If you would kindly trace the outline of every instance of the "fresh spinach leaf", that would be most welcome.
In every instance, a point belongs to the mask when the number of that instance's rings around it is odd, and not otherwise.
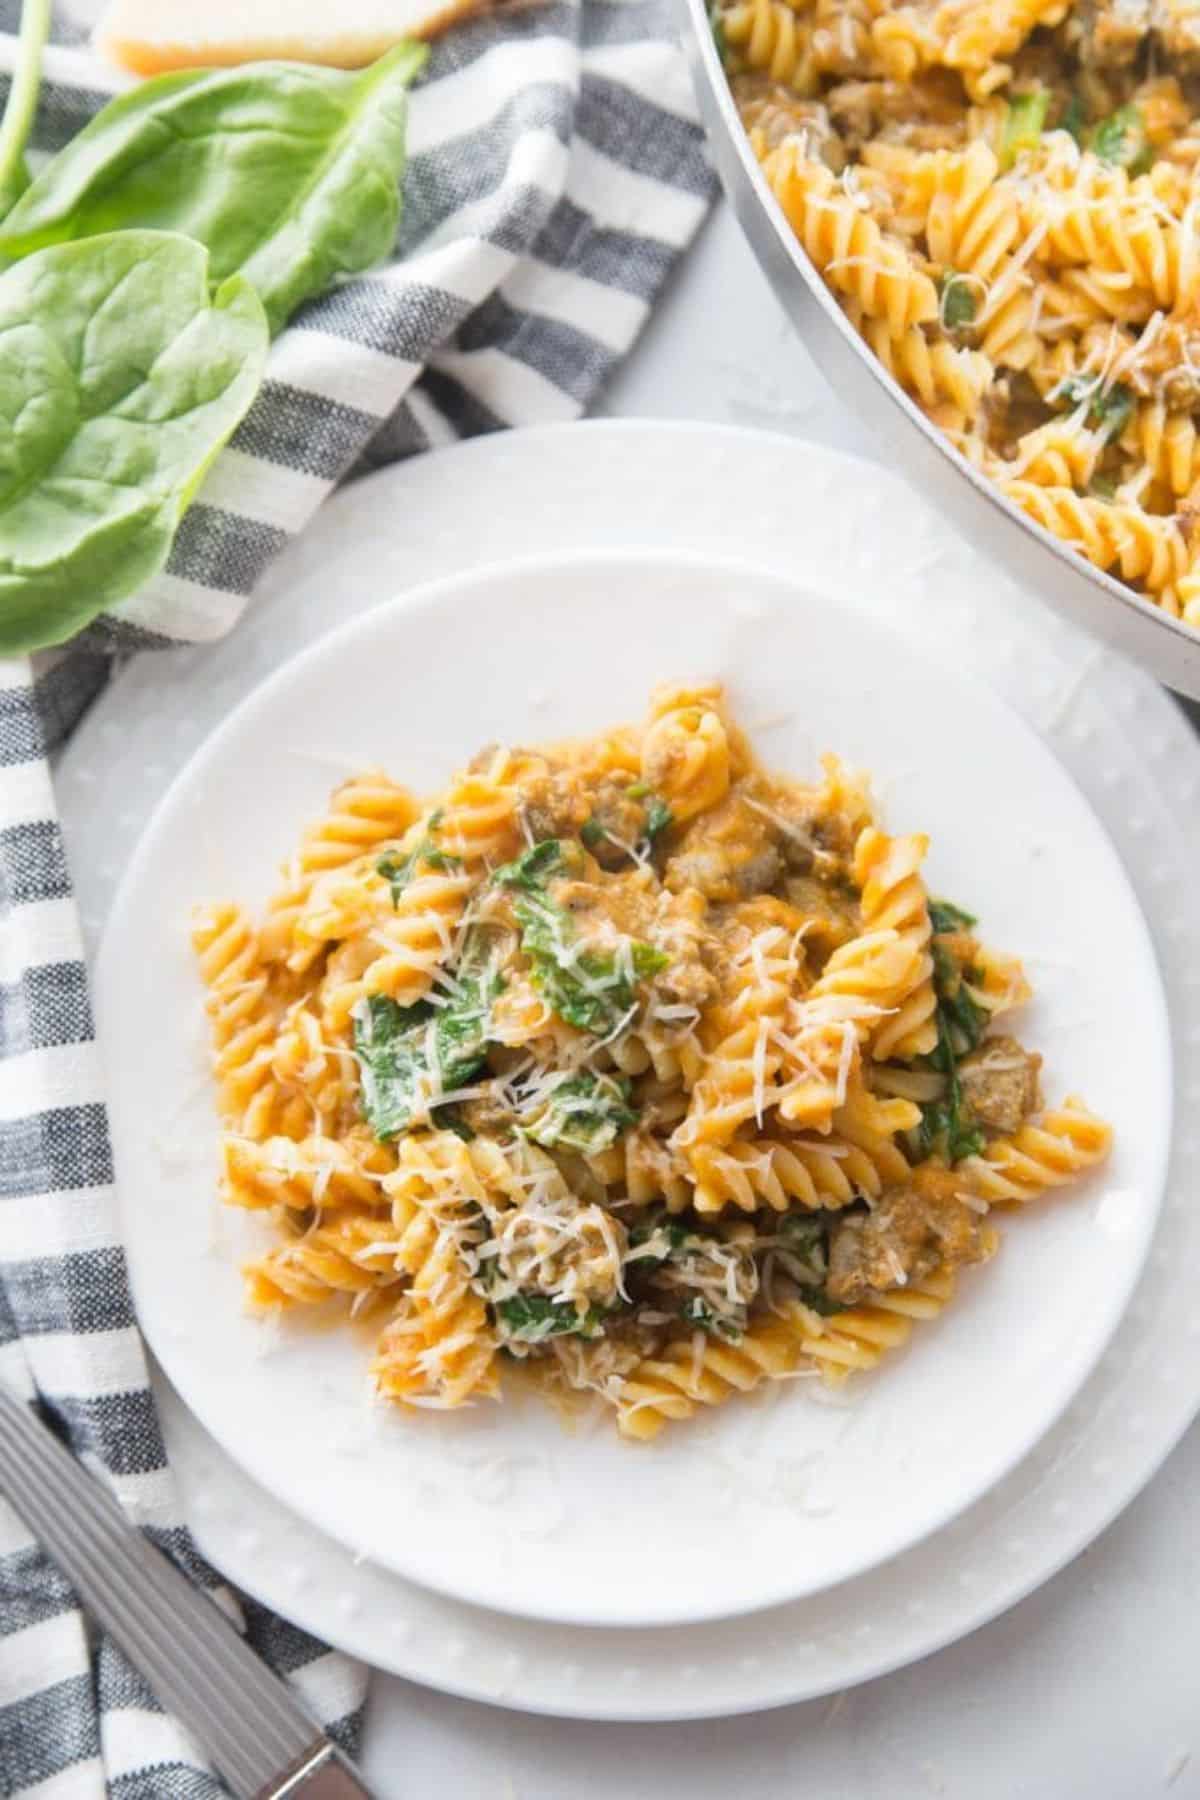
[[[1133,175],[1144,173],[1154,162],[1154,152],[1147,135],[1144,115],[1136,105],[1128,104],[1119,108],[1096,124],[1087,135],[1087,144],[1097,157],[1109,164],[1125,168]]]
[[[597,1307],[590,1307],[581,1315],[572,1303],[534,1294],[518,1294],[494,1304],[496,1319],[502,1335],[513,1342],[539,1343],[552,1336],[575,1335],[591,1340],[603,1335],[603,1313]]]
[[[209,294],[211,272],[203,246],[175,233],[128,231],[49,248],[25,259],[0,275],[0,653],[10,654],[59,643],[159,572],[167,558],[175,530],[212,461],[248,408],[261,381],[269,335],[261,302],[246,280],[232,275]]]
[[[1036,147],[1044,130],[1049,106],[1050,96],[1048,90],[1040,89],[1014,97],[1009,102],[1001,141],[1000,162],[1002,169],[1010,169],[1020,153]]]
[[[631,1104],[631,1085],[626,1078],[583,1071],[559,1081],[530,1114],[519,1119],[524,1132],[544,1147],[573,1150],[586,1155],[599,1153],[614,1144],[622,1131],[636,1123],[639,1114]]]
[[[302,301],[325,290],[335,278],[364,269],[387,255],[395,244],[404,160],[408,89],[428,54],[423,46],[403,42],[365,70],[348,72],[295,63],[267,62],[211,71],[171,73],[145,82],[112,101],[43,169],[0,226],[0,254],[15,259],[56,244],[131,227],[181,231],[208,247],[215,282],[240,271],[261,297],[273,333]]]
[[[49,30],[51,10],[50,0],[23,0],[16,64],[0,129],[0,220],[6,215],[31,182],[24,154],[32,126],[40,83],[42,53]]]

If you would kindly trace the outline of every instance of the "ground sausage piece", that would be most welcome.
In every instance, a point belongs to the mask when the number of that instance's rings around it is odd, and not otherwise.
[[[676,893],[695,888],[710,901],[725,902],[747,899],[771,890],[781,871],[777,827],[735,790],[716,806],[698,815],[686,828],[664,869],[665,885]]]
[[[808,927],[805,938],[806,946],[822,958],[863,931],[858,897],[852,889],[806,876],[789,876],[784,883],[784,892],[789,902],[803,915]]]
[[[628,863],[632,850],[646,841],[646,810],[644,804],[629,797],[628,788],[607,779],[598,783],[591,792],[590,824],[596,829],[588,837],[589,848],[604,868],[615,869]]]
[[[575,836],[589,816],[591,808],[577,776],[571,770],[531,774],[521,782],[521,810],[534,841]]]
[[[987,1039],[958,1065],[958,1078],[973,1121],[991,1130],[1007,1134],[1015,1132],[1024,1120],[1039,1104],[1038,1079],[1042,1058],[1027,1051],[1011,1036],[994,1036]]]
[[[831,1239],[827,1291],[830,1299],[847,1306],[858,1305],[875,1295],[920,1279],[939,1267],[951,1268],[985,1259],[990,1250],[981,1230],[981,1218],[958,1197],[962,1183],[947,1169],[929,1166],[914,1170],[910,1185],[885,1192],[875,1212],[846,1215],[836,1226]]]

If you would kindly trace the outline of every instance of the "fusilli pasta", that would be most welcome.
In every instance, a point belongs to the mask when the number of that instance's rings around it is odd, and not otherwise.
[[[876,356],[973,466],[988,475],[1022,512],[1151,601],[1191,624],[1200,623],[1196,602],[1200,306],[1200,72],[1190,0],[1147,8],[1103,0],[905,0],[716,0],[713,24],[754,154],[796,237]]]
[[[375,772],[338,790],[326,822],[310,831],[260,929],[235,905],[203,909],[193,934],[207,999],[224,1144],[221,1197],[277,1226],[277,1241],[245,1269],[247,1298],[258,1311],[336,1306],[368,1316],[379,1336],[371,1373],[379,1394],[408,1407],[453,1408],[499,1393],[505,1360],[520,1360],[548,1388],[599,1395],[635,1441],[768,1381],[801,1374],[835,1381],[870,1369],[952,1299],[956,1270],[992,1256],[998,1239],[987,1215],[1072,1180],[1105,1157],[1111,1132],[1077,1100],[1042,1107],[1039,1058],[995,1025],[1030,993],[1019,964],[980,942],[971,917],[926,891],[924,835],[889,836],[877,822],[865,780],[830,756],[815,786],[771,775],[758,765],[716,685],[660,689],[642,726],[543,750],[489,750],[426,805]],[[1010,249],[984,250],[987,228],[955,175],[945,229],[993,269]]]

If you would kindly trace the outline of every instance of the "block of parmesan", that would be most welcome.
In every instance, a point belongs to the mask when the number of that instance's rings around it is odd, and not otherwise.
[[[96,48],[122,66],[142,75],[206,66],[227,66],[263,59],[281,58],[351,68],[367,65],[404,37],[430,37],[463,15],[480,10],[479,0],[335,0],[218,0],[113,0],[96,31]]]

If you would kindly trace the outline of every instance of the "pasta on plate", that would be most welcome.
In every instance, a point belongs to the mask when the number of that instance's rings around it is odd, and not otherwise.
[[[440,796],[422,803],[376,770],[346,783],[303,843],[258,923],[234,904],[203,908],[194,923],[224,1129],[224,1200],[274,1217],[279,1241],[245,1271],[250,1303],[263,1311],[336,1302],[377,1322],[373,1377],[380,1394],[411,1406],[450,1408],[496,1392],[514,1358],[559,1395],[602,1395],[626,1437],[641,1438],[775,1378],[866,1371],[951,1300],[957,1270],[994,1254],[993,1209],[1022,1205],[1102,1161],[1111,1131],[1077,1099],[1043,1106],[1039,1059],[1010,1035],[1003,1017],[1030,994],[1019,964],[981,943],[970,915],[926,894],[923,835],[888,836],[876,819],[865,780],[829,756],[815,786],[766,773],[713,685],[659,688],[643,725],[552,748],[485,748]]]
[[[1200,248],[1196,204],[1200,144],[1200,11],[1184,0],[715,0],[714,28],[757,159],[796,236],[856,328],[898,383],[975,466],[1027,515],[1171,614],[1200,627],[1200,552],[1195,497],[1200,475]]]

